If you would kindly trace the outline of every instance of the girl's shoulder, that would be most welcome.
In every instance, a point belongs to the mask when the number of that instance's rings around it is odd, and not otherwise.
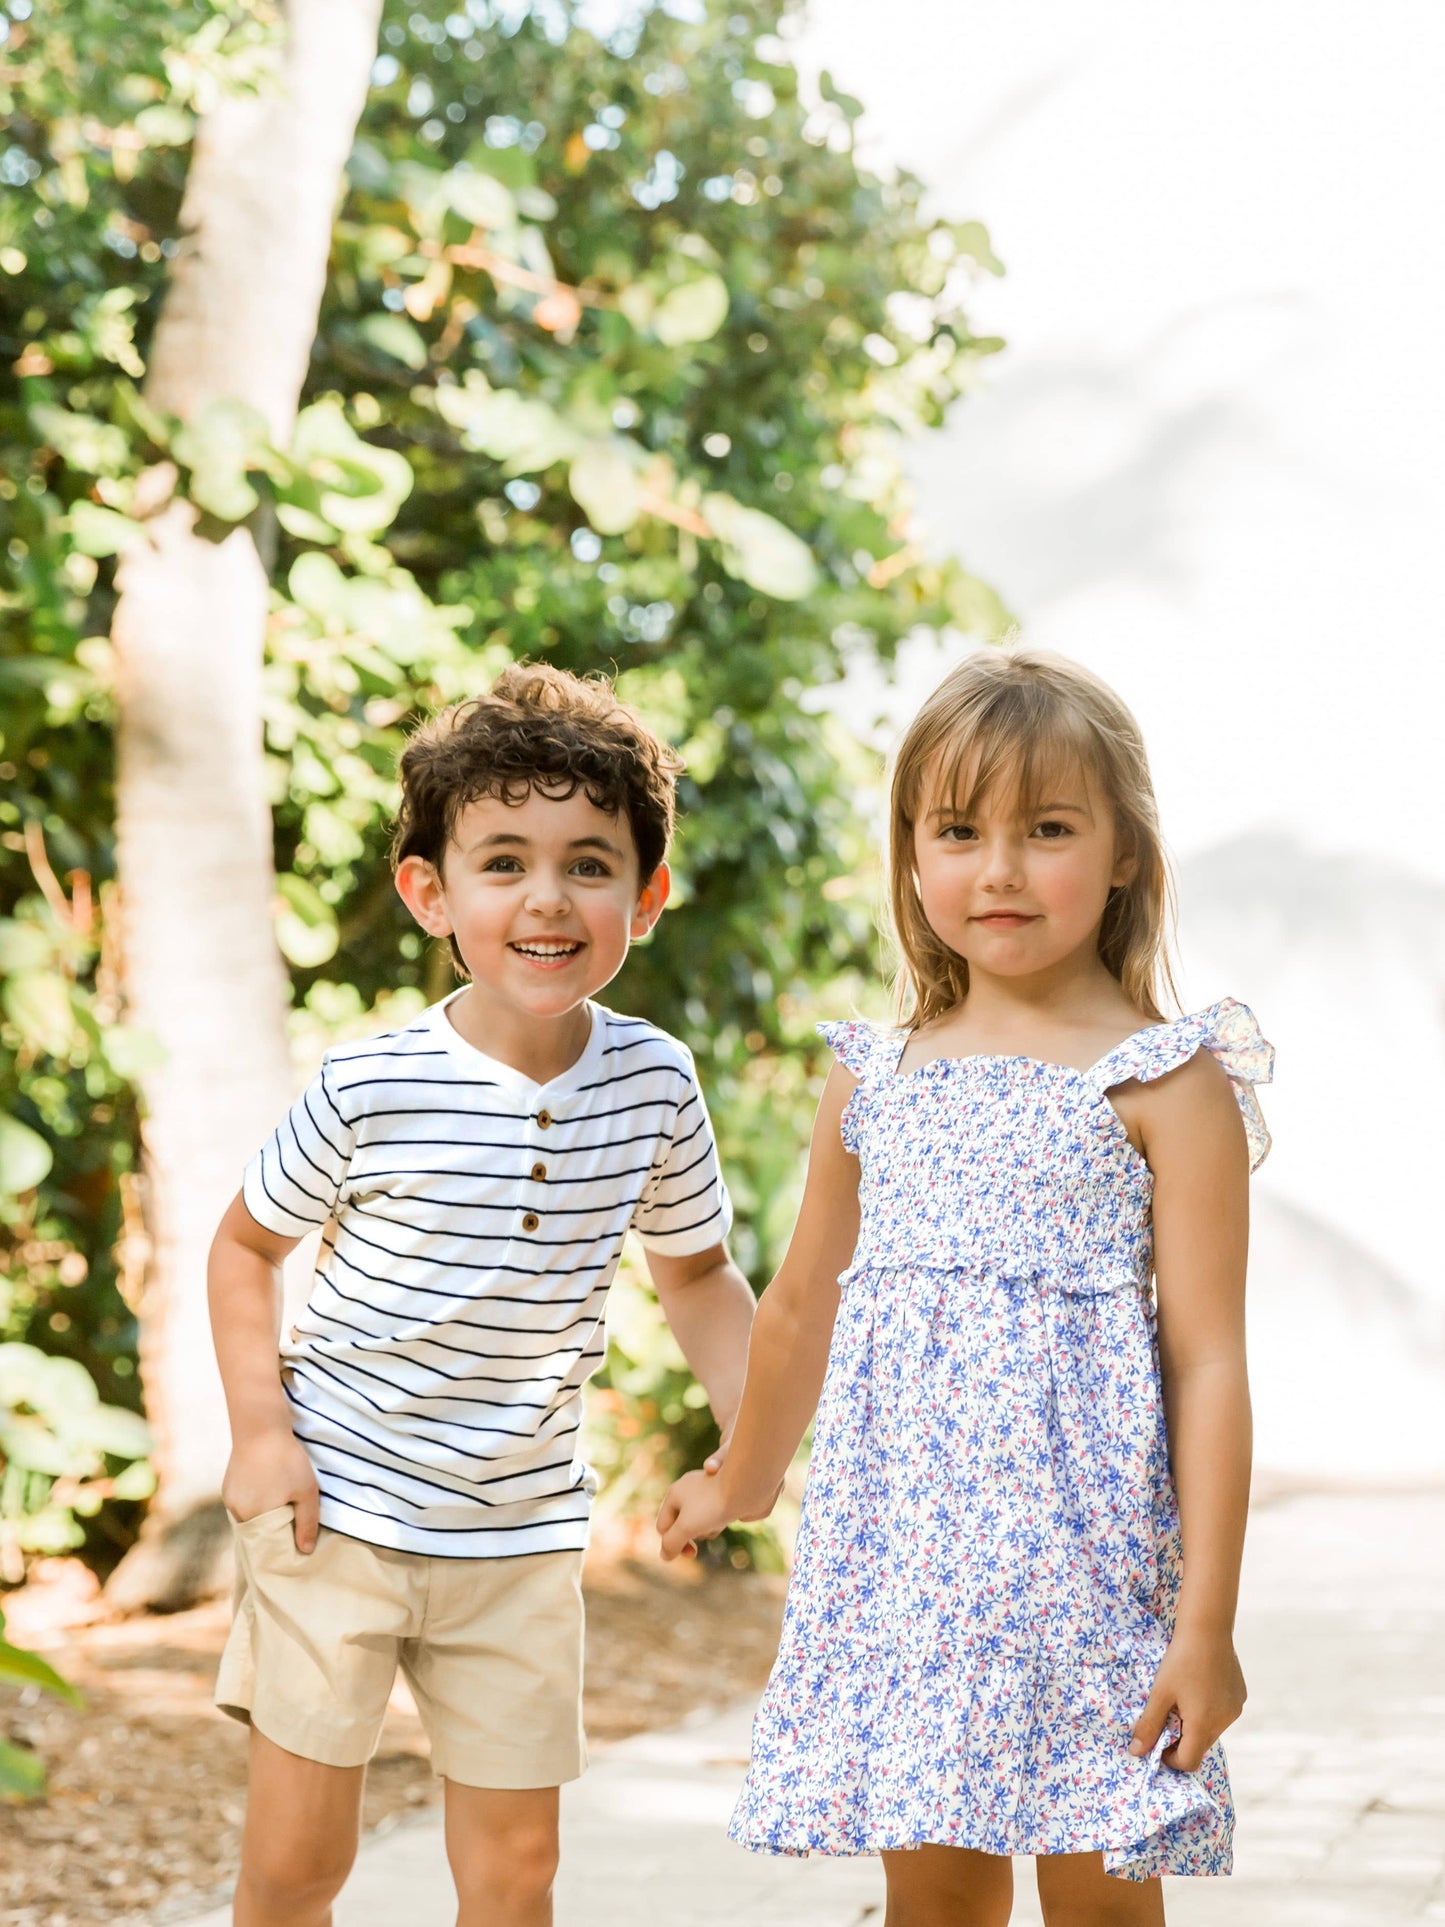
[[[1272,1081],[1275,1054],[1248,1005],[1227,997],[1201,1011],[1140,1029],[1112,1049],[1093,1067],[1092,1078],[1104,1090],[1131,1080],[1151,1082],[1191,1061],[1200,1051],[1208,1051],[1229,1078],[1246,1127],[1252,1169],[1257,1168],[1268,1152],[1271,1139],[1253,1087]]]
[[[892,1074],[903,1049],[907,1034],[905,1028],[877,1025],[862,1019],[853,1019],[820,1023],[815,1027],[840,1063],[864,1084]]]

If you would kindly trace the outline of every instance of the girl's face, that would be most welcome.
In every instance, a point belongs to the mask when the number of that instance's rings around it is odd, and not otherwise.
[[[973,968],[1000,977],[1018,978],[1044,972],[1085,948],[1096,955],[1097,937],[1110,889],[1131,879],[1134,865],[1120,853],[1113,809],[1092,776],[1081,767],[1056,773],[1043,791],[1040,807],[1026,810],[1014,784],[1002,779],[968,812],[935,783],[927,784],[914,835],[915,864],[924,915],[936,935]],[[967,771],[959,795],[968,795]]]

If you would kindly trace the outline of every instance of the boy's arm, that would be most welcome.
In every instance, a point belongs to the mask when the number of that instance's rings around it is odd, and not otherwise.
[[[703,1252],[674,1257],[653,1249],[645,1249],[647,1267],[665,1317],[692,1372],[707,1393],[711,1409],[726,1440],[736,1416],[746,1369],[749,1334],[756,1306],[750,1286],[721,1241]]]
[[[315,1475],[305,1451],[293,1433],[288,1402],[281,1382],[278,1360],[282,1262],[300,1240],[273,1233],[255,1222],[238,1193],[226,1212],[212,1244],[208,1267],[208,1295],[213,1337],[230,1419],[232,1446],[221,1495],[231,1515],[241,1521],[289,1503],[295,1507],[294,1532],[298,1551],[313,1551],[317,1536],[319,1495]]]
[[[1154,1181],[1153,1208],[1159,1355],[1170,1458],[1181,1518],[1184,1572],[1173,1637],[1135,1734],[1133,1751],[1148,1752],[1174,1709],[1183,1725],[1180,1740],[1162,1755],[1166,1764],[1190,1771],[1244,1706],[1244,1681],[1233,1647],[1234,1620],[1250,1485],[1251,1419],[1245,1352],[1245,1279],[1248,1237],[1248,1150],[1238,1106],[1224,1073],[1211,1057],[1203,1054],[1141,1091],[1136,1114]]]
[[[859,1232],[858,1161],[844,1148],[840,1132],[842,1111],[857,1082],[849,1071],[835,1064],[822,1094],[812,1136],[806,1185],[798,1221],[781,1268],[761,1299],[752,1329],[745,1387],[726,1461],[717,1475],[691,1473],[673,1487],[658,1518],[665,1560],[675,1557],[700,1539],[714,1536],[732,1520],[767,1516],[820,1396],[839,1299],[837,1280],[852,1258]]]

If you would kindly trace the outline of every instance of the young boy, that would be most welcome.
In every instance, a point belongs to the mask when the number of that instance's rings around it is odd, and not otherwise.
[[[234,1918],[240,1927],[323,1925],[356,1853],[363,1777],[399,1662],[412,1688],[445,1789],[446,1844],[464,1927],[547,1927],[557,1854],[558,1786],[582,1771],[580,1571],[593,1483],[577,1449],[582,1387],[605,1355],[605,1302],[626,1230],[637,1231],[665,1313],[725,1428],[741,1393],[753,1296],[725,1249],[731,1211],[689,1052],[660,1029],[591,1002],[665,907],[677,761],[604,684],[524,666],[417,732],[402,757],[403,800],[394,851],[398,891],[425,932],[449,941],[468,983],[401,1031],[338,1047],[253,1163],[214,1240],[208,1288],[234,1443],[222,1494],[236,1524],[239,1602],[215,1697],[251,1727],[250,1789]],[[310,1303],[278,1351],[279,1264],[303,1235],[326,1225]]]

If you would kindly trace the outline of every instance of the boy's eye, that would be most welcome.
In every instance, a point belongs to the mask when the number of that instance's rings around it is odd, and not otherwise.
[[[515,856],[499,855],[488,860],[483,867],[484,873],[507,874],[519,873],[521,868],[519,860]]]
[[[579,859],[574,866],[575,871],[580,875],[591,878],[607,877],[611,873],[600,859],[590,857]]]

